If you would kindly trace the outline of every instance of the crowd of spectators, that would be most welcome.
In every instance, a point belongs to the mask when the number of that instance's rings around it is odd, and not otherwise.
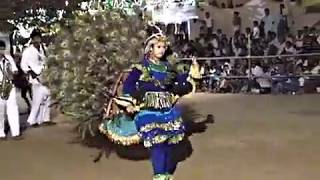
[[[220,29],[214,25],[214,18],[210,17],[210,13],[206,11],[204,20],[194,20],[193,24],[198,23],[202,24],[200,28],[200,35],[193,40],[189,40],[185,24],[178,26],[171,25],[166,26],[165,30],[170,39],[173,44],[173,50],[177,53],[180,58],[203,57],[208,57],[213,58],[210,60],[198,60],[197,64],[201,78],[198,84],[198,90],[202,90],[216,92],[246,92],[269,93],[295,93],[305,91],[314,92],[319,91],[320,83],[319,77],[320,63],[320,56],[303,56],[303,54],[320,53],[320,31],[312,27],[306,27],[298,32],[293,32],[288,25],[285,8],[283,4],[280,5],[280,14],[275,21],[275,16],[271,15],[268,8],[264,9],[265,14],[262,19],[253,21],[251,27],[241,27],[241,16],[239,12],[234,12],[233,22],[233,36],[229,37]],[[259,56],[259,58],[249,60],[248,56]],[[191,61],[182,61],[182,63],[192,65]],[[293,57],[280,57],[280,55],[293,55]],[[220,60],[212,60],[214,57]],[[266,58],[269,56],[274,56],[271,58]]]

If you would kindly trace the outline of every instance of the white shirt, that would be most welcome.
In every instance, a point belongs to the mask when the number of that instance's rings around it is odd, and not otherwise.
[[[211,17],[207,18],[204,18],[205,23],[207,28],[209,28],[213,27],[213,22],[212,24],[213,21]]]
[[[320,73],[320,65],[318,65],[312,69],[311,72],[311,73],[315,75]]]
[[[205,39],[203,38],[201,38],[199,42],[202,46],[205,46]]]
[[[197,38],[195,37],[198,37],[200,33],[200,23],[198,21],[194,22],[195,21],[190,21],[190,39],[193,40]],[[172,40],[171,42],[173,42]]]
[[[257,78],[256,80],[262,88],[266,88],[271,87],[271,83],[269,79],[265,78]],[[255,66],[255,68],[253,68],[252,73],[254,76],[259,77],[263,77],[267,75],[263,72],[263,69],[259,66]]]
[[[0,66],[2,70],[4,70],[6,66],[7,67],[9,66],[11,71],[14,72],[18,72],[17,66],[16,65],[12,57],[10,56],[12,55],[4,55],[5,59],[4,58],[0,58]],[[2,81],[4,77],[3,73],[1,70],[0,75],[0,81]],[[5,63],[3,67],[3,64],[3,60],[5,60]]]
[[[40,48],[40,51],[32,45],[29,46],[29,47],[25,49],[22,55],[21,64],[21,68],[26,74],[30,70],[34,71],[37,74],[41,74],[42,71],[44,67],[44,62],[46,58],[44,54],[44,52],[42,48]],[[38,84],[40,82],[36,79],[30,78],[30,83],[34,84]]]
[[[258,27],[254,26],[256,27],[253,27],[253,39],[259,39],[260,35],[260,31]]]
[[[218,40],[215,38],[211,40],[211,43],[214,48],[219,48]]]
[[[266,34],[269,32],[267,31],[271,31],[275,32],[272,30],[274,30],[273,26],[275,26],[271,23],[276,20],[273,19],[275,18],[270,15],[267,16],[263,17],[262,21],[263,20],[265,24],[264,29]]]
[[[285,47],[284,48],[285,52],[289,54],[296,54],[297,53],[295,48],[293,46],[289,48]]]
[[[205,74],[205,69],[203,65],[200,69],[200,74],[203,75]]]
[[[296,46],[300,48],[303,47],[303,36],[299,37],[297,35],[296,39],[296,43],[295,41]]]

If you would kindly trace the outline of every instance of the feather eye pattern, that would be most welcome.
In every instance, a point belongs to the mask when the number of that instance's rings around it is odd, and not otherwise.
[[[131,64],[138,62],[141,55],[139,52],[143,52],[142,41],[143,43],[146,33],[144,30],[144,25],[138,17],[130,17],[116,10],[111,10],[108,12],[99,12],[93,16],[88,13],[75,13],[74,17],[70,21],[70,26],[63,29],[57,34],[54,43],[50,48],[49,52],[48,65],[44,73],[44,78],[50,89],[54,100],[59,101],[59,105],[62,112],[80,122],[83,131],[93,124],[87,122],[94,122],[103,120],[103,111],[105,103],[109,101],[111,97],[105,95],[107,90],[112,89],[113,84],[117,78],[116,73],[121,74],[119,73],[129,68]],[[92,133],[80,132],[86,135]]]

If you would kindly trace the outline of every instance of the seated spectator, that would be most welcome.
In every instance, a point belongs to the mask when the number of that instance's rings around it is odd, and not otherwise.
[[[257,89],[262,93],[270,93],[271,91],[271,80],[267,77],[268,75],[264,72],[260,62],[256,62],[256,64],[254,68],[252,70],[252,74],[254,78],[255,76],[255,81],[252,82],[257,82],[257,85],[256,83],[252,83],[252,87],[251,88]]]
[[[292,43],[293,42],[287,41],[285,44],[285,46],[282,50],[281,54],[296,54],[297,52]]]
[[[311,73],[311,74],[315,75],[320,74],[320,61],[316,63],[318,64],[314,65],[316,66],[312,68]]]
[[[304,37],[302,32],[300,31],[298,31],[298,33],[296,37],[295,45],[297,49],[298,50],[302,50],[303,46],[304,46],[303,41]]]

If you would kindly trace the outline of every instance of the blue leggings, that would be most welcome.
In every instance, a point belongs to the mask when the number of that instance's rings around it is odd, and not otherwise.
[[[173,146],[175,145],[169,145],[166,143],[162,144],[154,145],[151,147],[151,159],[153,167],[154,173],[154,175],[161,174],[168,174],[173,175],[176,169],[177,163],[173,158],[173,154],[172,147]]]

